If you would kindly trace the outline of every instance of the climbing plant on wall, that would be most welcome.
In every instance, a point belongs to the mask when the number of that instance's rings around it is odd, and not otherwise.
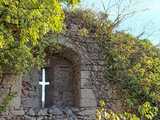
[[[69,14],[66,20],[68,26],[72,18],[72,23],[78,26],[76,32],[79,33],[75,36],[91,38],[97,41],[102,49],[104,57],[105,63],[105,76],[107,83],[112,83],[116,86],[117,84],[121,89],[119,94],[122,98],[123,102],[126,107],[127,111],[137,114],[138,109],[141,105],[143,109],[139,109],[142,114],[146,113],[145,119],[148,119],[147,116],[154,118],[150,113],[154,112],[154,116],[157,115],[157,119],[160,117],[156,114],[159,113],[158,109],[160,109],[159,105],[160,103],[160,49],[155,47],[149,40],[143,39],[139,39],[130,34],[123,32],[115,31],[115,23],[111,22],[108,18],[106,12],[105,14],[101,13],[95,14],[89,10],[80,11],[82,10],[77,10],[76,12],[68,13]],[[153,107],[156,112],[152,111],[151,107]]]
[[[56,39],[43,39],[44,35],[45,35],[51,31],[55,33],[62,31],[64,19],[66,23],[67,32],[70,32],[69,24],[75,23],[78,27],[76,33],[80,38],[85,37],[89,37],[98,41],[99,45],[103,50],[105,63],[106,63],[105,71],[105,75],[107,82],[119,83],[117,84],[122,87],[120,88],[124,98],[124,102],[127,106],[130,112],[134,112],[139,109],[144,117],[148,111],[146,106],[148,106],[150,111],[151,106],[157,110],[157,107],[159,110],[160,98],[159,94],[160,90],[160,50],[152,45],[148,40],[141,40],[129,34],[122,32],[115,32],[116,23],[111,22],[108,18],[108,14],[104,13],[95,14],[90,11],[80,11],[80,10],[69,12],[67,10],[64,14],[62,7],[61,2],[68,4],[73,5],[79,2],[79,0],[60,0],[60,2],[57,0],[0,0],[0,72],[22,72],[26,70],[35,65],[40,66],[44,63],[44,57],[45,55],[44,50],[49,44],[53,44],[54,48],[56,45]],[[65,13],[68,15],[65,20]]]
[[[40,65],[43,60],[43,54],[42,50],[40,54],[35,52],[37,52],[36,48],[40,46],[39,44],[41,44],[45,42],[41,42],[44,35],[50,31],[57,33],[58,32],[62,31],[63,26],[64,27],[63,23],[65,16],[62,8],[62,4],[60,3],[66,3],[72,5],[76,4],[80,1],[78,0],[60,0],[62,1],[54,0],[0,0],[0,71],[3,72],[21,72],[32,66],[36,63]],[[42,48],[43,44],[41,47]]]
[[[6,75],[9,73],[15,74],[20,73],[22,73],[28,70],[32,67],[41,67],[45,62],[45,48],[49,46],[49,45],[54,47],[54,49],[57,45],[56,44],[56,35],[55,35],[54,39],[43,39],[43,36],[50,32],[55,33],[55,34],[61,32],[64,26],[63,22],[64,22],[65,15],[62,7],[62,3],[72,6],[78,3],[80,1],[78,0],[23,0],[0,0],[0,83],[2,83],[5,74]],[[9,103],[12,99],[14,96],[10,94],[4,98],[0,105],[0,112],[5,111]]]

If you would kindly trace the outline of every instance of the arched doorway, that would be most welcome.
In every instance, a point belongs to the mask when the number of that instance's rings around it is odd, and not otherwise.
[[[46,71],[46,77],[45,81],[50,83],[49,85],[45,86],[45,102],[42,102],[42,86],[38,83],[42,81],[42,71],[41,71],[34,69],[28,74],[25,75],[22,82],[22,95],[21,99],[22,107],[27,110],[31,108],[37,111],[38,110],[46,110],[41,108],[45,107],[48,110],[55,108],[59,108],[63,111],[65,108],[69,108],[69,109],[77,112],[77,107],[79,112],[81,113],[77,113],[75,114],[80,114],[83,116],[87,115],[92,117],[92,115],[94,119],[94,117],[97,104],[96,98],[91,84],[92,78],[92,73],[91,75],[93,65],[88,63],[88,62],[85,58],[86,53],[80,50],[78,50],[71,45],[69,44],[63,45],[62,43],[62,49],[58,50],[57,52],[53,52],[49,50],[48,49],[49,54],[47,54],[46,59],[47,63],[45,67]],[[72,108],[76,108],[76,109],[72,109]],[[44,104],[41,103],[45,103],[45,106]]]
[[[50,84],[45,86],[45,102],[44,107],[42,104],[42,85],[38,84],[43,81],[42,80],[42,71],[34,69],[23,77],[22,84],[22,95],[21,100],[22,106],[24,109],[35,108],[43,108],[41,107],[49,108],[55,105],[58,106],[79,107],[80,103],[80,58],[72,49],[64,47],[61,50],[56,53],[50,54],[47,57],[47,64],[45,67],[45,82],[49,82]]]
[[[45,107],[50,107],[54,105],[61,106],[73,106],[71,107],[77,106],[78,101],[75,99],[79,97],[78,91],[79,91],[78,85],[78,81],[79,81],[76,75],[74,74],[77,72],[75,68],[74,70],[74,62],[73,64],[71,60],[69,60],[63,56],[58,55],[54,55],[49,58],[50,60],[48,61],[50,61],[47,68],[47,80],[50,84],[50,85],[46,87],[46,102]]]

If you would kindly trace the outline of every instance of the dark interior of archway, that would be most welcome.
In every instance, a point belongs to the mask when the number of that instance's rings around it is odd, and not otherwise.
[[[76,106],[78,97],[78,81],[76,80],[75,73],[76,73],[74,68],[75,68],[74,64],[70,61],[67,59],[63,57],[57,56],[52,56],[49,61],[50,61],[47,68],[47,72],[46,77],[47,75],[47,81],[51,82],[50,83],[50,85],[46,87],[46,98],[45,107],[52,107],[53,105],[62,106]]]

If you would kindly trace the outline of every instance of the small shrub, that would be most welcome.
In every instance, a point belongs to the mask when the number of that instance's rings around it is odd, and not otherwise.
[[[153,120],[153,118],[157,115],[158,111],[159,110],[155,107],[151,106],[152,105],[148,102],[145,102],[143,105],[139,106],[138,113],[139,111],[139,118],[136,114],[127,112],[119,113],[114,112],[111,110],[106,109],[105,106],[106,104],[104,100],[100,100],[99,102],[99,106],[101,107],[97,108],[96,115],[96,120]]]

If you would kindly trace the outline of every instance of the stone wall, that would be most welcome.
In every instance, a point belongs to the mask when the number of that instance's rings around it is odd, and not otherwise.
[[[70,61],[73,69],[73,77],[71,74],[73,80],[72,85],[74,91],[71,92],[74,100],[75,106],[68,104],[70,106],[60,106],[54,105],[44,109],[41,108],[41,94],[40,87],[38,83],[40,79],[40,71],[34,69],[23,77],[22,84],[22,93],[18,89],[18,94],[21,94],[21,97],[19,96],[16,98],[18,102],[21,101],[21,105],[12,103],[18,108],[12,111],[6,112],[0,115],[0,120],[6,116],[11,118],[5,118],[4,120],[42,120],[42,119],[47,120],[65,120],[66,118],[76,120],[76,119],[81,120],[95,120],[95,114],[98,101],[102,98],[107,99],[108,103],[113,110],[121,110],[122,106],[121,101],[118,99],[117,90],[115,86],[111,84],[106,82],[104,78],[104,71],[105,65],[102,51],[99,47],[96,41],[89,38],[84,38],[81,40],[75,37],[71,38],[61,36],[58,41],[64,48],[59,52],[59,56],[66,59]],[[20,89],[21,87],[20,82],[17,82],[17,88]],[[4,85],[5,89],[9,90],[6,85]],[[49,37],[52,39],[52,33]],[[4,97],[0,96],[0,100]],[[4,91],[1,88],[0,92]],[[68,84],[65,81],[64,84]],[[66,97],[66,99],[68,98],[70,97]]]
[[[6,74],[5,73],[3,80],[0,85],[0,96],[1,94],[0,99],[0,103],[1,103],[5,102],[2,100],[5,99],[6,96],[10,94],[15,94],[15,98],[14,96],[10,104],[9,105],[10,109],[16,109],[20,108],[21,102],[20,104],[21,100],[21,96],[20,98],[21,94],[21,76],[14,75],[10,73]]]
[[[25,110],[27,110],[31,108],[35,109],[36,108],[40,108],[41,104],[40,103],[40,97],[41,99],[40,92],[41,94],[39,83],[41,73],[40,71],[36,69],[32,69],[31,71],[26,74],[22,77],[22,86],[21,93],[22,91],[21,96],[21,107]]]

